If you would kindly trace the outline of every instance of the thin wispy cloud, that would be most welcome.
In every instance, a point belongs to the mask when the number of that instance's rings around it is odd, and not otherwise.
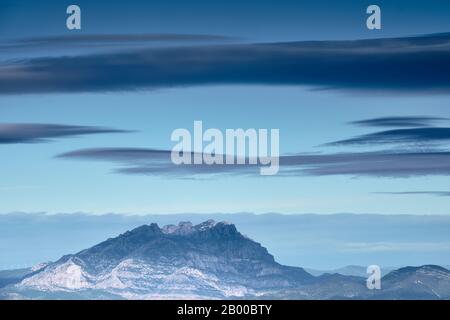
[[[110,128],[91,126],[64,125],[60,124],[47,124],[25,123],[0,123],[0,144],[34,143],[39,143],[48,142],[56,138],[71,137],[96,134],[117,133],[128,133],[133,131],[122,130]]]
[[[450,197],[450,191],[403,191],[399,192],[375,192],[375,194],[392,195],[428,195],[442,197]]]
[[[101,161],[110,162],[120,166],[114,172],[125,174],[132,174],[162,176],[170,176],[176,178],[191,178],[197,176],[224,174],[259,174],[257,165],[231,165],[221,164],[208,165],[204,164],[192,165],[174,165],[171,159],[171,151],[167,150],[150,149],[142,148],[93,148],[77,150],[58,155],[57,158],[64,159],[71,159]],[[194,152],[188,152],[192,159]]]
[[[345,243],[340,246],[342,251],[349,252],[414,252],[418,251],[425,252],[431,252],[435,251],[440,252],[450,252],[450,242],[354,242],[352,243]]]
[[[443,151],[419,152],[395,152],[389,151],[345,153],[315,155],[295,156],[285,157],[280,159],[281,168],[286,167],[290,168],[289,174],[304,174],[320,176],[335,175],[368,176],[377,177],[400,177],[404,178],[417,176],[440,175],[450,175],[450,152]]]
[[[322,89],[349,90],[367,90],[416,93],[423,92],[450,93],[450,33],[404,38],[349,41],[320,41],[254,44],[231,44],[159,48],[77,56],[48,57],[28,59],[0,64],[0,94],[128,91],[190,86],[250,84],[255,85],[296,85]]]
[[[354,138],[346,139],[326,144],[330,146],[351,145],[365,145],[388,144],[403,144],[408,143],[419,144],[438,143],[450,141],[450,128],[444,127],[428,127],[424,128],[393,129],[359,136]]]
[[[405,127],[424,127],[432,125],[440,121],[449,121],[450,119],[441,117],[419,116],[395,116],[391,117],[382,117],[362,120],[350,122],[350,124],[369,127],[394,127],[398,128]]]

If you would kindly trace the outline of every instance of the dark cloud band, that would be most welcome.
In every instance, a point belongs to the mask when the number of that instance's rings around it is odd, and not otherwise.
[[[108,133],[125,133],[130,131],[121,130],[109,128],[85,126],[64,125],[58,124],[38,124],[16,123],[0,123],[0,144],[31,143],[36,143],[47,142],[53,138],[57,138],[74,136],[95,134]]]
[[[404,116],[402,117],[385,117],[369,119],[362,120],[350,122],[352,124],[361,126],[374,127],[395,127],[399,128],[403,127],[407,128],[410,127],[422,127],[429,126],[439,121],[446,121],[450,120],[449,118],[436,117],[422,116]]]
[[[336,146],[341,145],[363,145],[386,144],[400,144],[404,143],[413,144],[421,144],[438,143],[450,140],[450,128],[427,127],[425,128],[395,129],[373,133],[349,139],[334,142],[327,144]]]
[[[235,84],[298,85],[320,88],[354,90],[377,90],[399,92],[450,92],[450,34],[405,38],[352,41],[327,41],[257,44],[238,44],[182,47],[131,51],[127,53],[94,54],[90,55],[39,58],[0,64],[0,94],[42,93],[63,92],[97,92],[143,90],[172,87]]]

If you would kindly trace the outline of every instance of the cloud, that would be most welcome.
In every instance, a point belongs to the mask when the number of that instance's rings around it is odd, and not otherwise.
[[[373,176],[374,177],[404,177],[434,175],[450,175],[450,152],[443,151],[425,152],[403,152],[379,151],[377,152],[343,153],[331,154],[307,155],[292,156],[284,157],[280,159],[281,168],[289,168],[289,174],[304,174],[320,176],[329,175]]]
[[[443,197],[449,197],[450,195],[450,191],[404,191],[402,192],[375,192],[375,194],[397,195],[429,195]]]
[[[443,151],[425,152],[407,152],[399,153],[387,151],[374,152],[285,155],[280,157],[280,171],[278,175],[283,177],[308,175],[313,176],[341,175],[383,177],[404,177],[434,175],[450,175],[450,152]],[[82,149],[58,155],[57,158],[105,161],[117,164],[116,172],[126,174],[135,174],[161,176],[169,176],[177,178],[187,178],[220,174],[239,175],[259,175],[258,166],[254,165],[173,165],[170,156],[171,152],[166,150],[123,148],[100,148],[98,149]]]
[[[437,121],[445,121],[450,120],[449,118],[436,117],[424,116],[404,116],[402,117],[385,117],[368,119],[350,122],[351,124],[363,126],[374,127],[425,127],[430,125]]]
[[[229,37],[216,35],[196,34],[78,34],[76,35],[63,35],[43,37],[26,38],[15,40],[0,44],[0,49],[34,49],[42,47],[54,47],[58,48],[94,46],[94,47],[113,46],[141,45],[156,43],[193,43],[216,42],[227,42],[236,39]]]
[[[369,90],[403,92],[450,92],[450,33],[444,34],[403,38],[348,41],[319,41],[255,44],[230,44],[147,49],[134,51],[59,57],[35,58],[9,62],[3,62],[0,66],[0,94],[44,93],[61,92],[97,92],[143,90],[162,88],[208,85],[255,84],[268,85],[299,85],[322,89]]]
[[[0,123],[0,144],[32,143],[36,143],[49,142],[51,138],[57,138],[83,135],[107,133],[126,133],[130,131],[99,127],[53,124],[38,124],[16,123]]]
[[[403,143],[426,144],[435,142],[436,143],[442,142],[450,140],[450,128],[444,127],[426,127],[424,128],[395,129],[363,135],[353,138],[332,142],[325,145],[329,146],[352,145],[362,145],[385,144],[396,144]]]
[[[349,243],[344,243],[340,244],[341,250],[348,252],[416,252],[418,251],[423,252],[431,252],[435,251],[440,252],[445,252],[450,251],[450,242],[353,242]]]
[[[116,173],[129,174],[134,174],[164,176],[171,176],[179,178],[203,175],[230,174],[232,173],[241,174],[250,174],[251,169],[255,169],[255,173],[259,174],[256,165],[208,165],[204,164],[192,165],[176,165],[172,163],[171,156],[171,151],[165,150],[138,148],[94,148],[90,149],[85,149],[77,150],[58,155],[57,158],[89,160],[100,161],[106,161],[118,164],[120,167],[116,169]],[[190,153],[191,159],[195,153]]]

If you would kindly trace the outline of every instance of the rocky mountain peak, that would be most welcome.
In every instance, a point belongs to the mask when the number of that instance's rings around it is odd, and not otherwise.
[[[122,234],[117,237],[109,239],[93,247],[84,250],[76,254],[63,257],[59,262],[66,261],[72,257],[76,257],[84,261],[85,265],[96,272],[102,272],[108,268],[112,268],[125,259],[138,259],[158,263],[162,261],[170,261],[181,264],[195,256],[199,257],[195,263],[212,257],[220,259],[226,265],[230,261],[258,261],[263,263],[274,264],[274,258],[260,244],[245,237],[238,231],[234,224],[226,222],[217,222],[213,220],[209,220],[194,226],[191,222],[181,222],[177,225],[168,225],[161,228],[156,224],[144,225]]]
[[[191,222],[187,221],[180,222],[178,225],[172,225],[174,224],[164,226],[161,230],[163,234],[170,235],[176,235],[180,236],[191,235],[195,233],[199,233],[211,231],[215,231],[217,233],[222,233],[227,234],[226,230],[228,229],[228,234],[234,234],[238,233],[237,229],[233,224],[226,222],[217,222],[211,219],[196,225],[193,225]]]

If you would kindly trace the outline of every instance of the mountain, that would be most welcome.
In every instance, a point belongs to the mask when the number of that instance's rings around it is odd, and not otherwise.
[[[394,299],[408,299],[413,300],[417,299],[426,300],[444,299],[446,300],[450,299],[450,271],[442,267],[433,265],[427,265],[419,267],[405,267],[392,272],[382,278],[382,289],[371,298]]]
[[[318,277],[310,284],[301,288],[283,290],[262,296],[267,299],[341,299],[376,300],[450,300],[450,271],[440,266],[428,265],[417,267],[408,267],[399,269],[391,272],[381,279],[381,290],[368,290],[366,287],[366,278],[355,276],[346,276],[339,274],[324,274]]]
[[[195,226],[188,222],[181,222],[178,226],[168,225],[161,229],[155,224],[142,226],[73,255],[68,255],[36,272],[32,273],[16,285],[17,289],[44,293],[60,291],[64,292],[103,291],[118,297],[135,299],[172,298],[237,298],[254,295],[281,288],[294,288],[312,281],[315,278],[300,268],[283,266],[275,262],[274,258],[259,244],[239,233],[233,224],[210,220]]]
[[[0,299],[21,299],[25,298],[44,299],[315,299],[450,299],[450,271],[438,266],[408,267],[391,272],[382,279],[382,290],[369,291],[364,277],[327,273],[315,277],[301,268],[284,266],[276,262],[273,256],[258,243],[241,234],[233,224],[209,220],[197,225],[185,222],[160,228],[157,224],[144,225],[75,254],[67,255],[55,262],[38,266],[0,290]]]

